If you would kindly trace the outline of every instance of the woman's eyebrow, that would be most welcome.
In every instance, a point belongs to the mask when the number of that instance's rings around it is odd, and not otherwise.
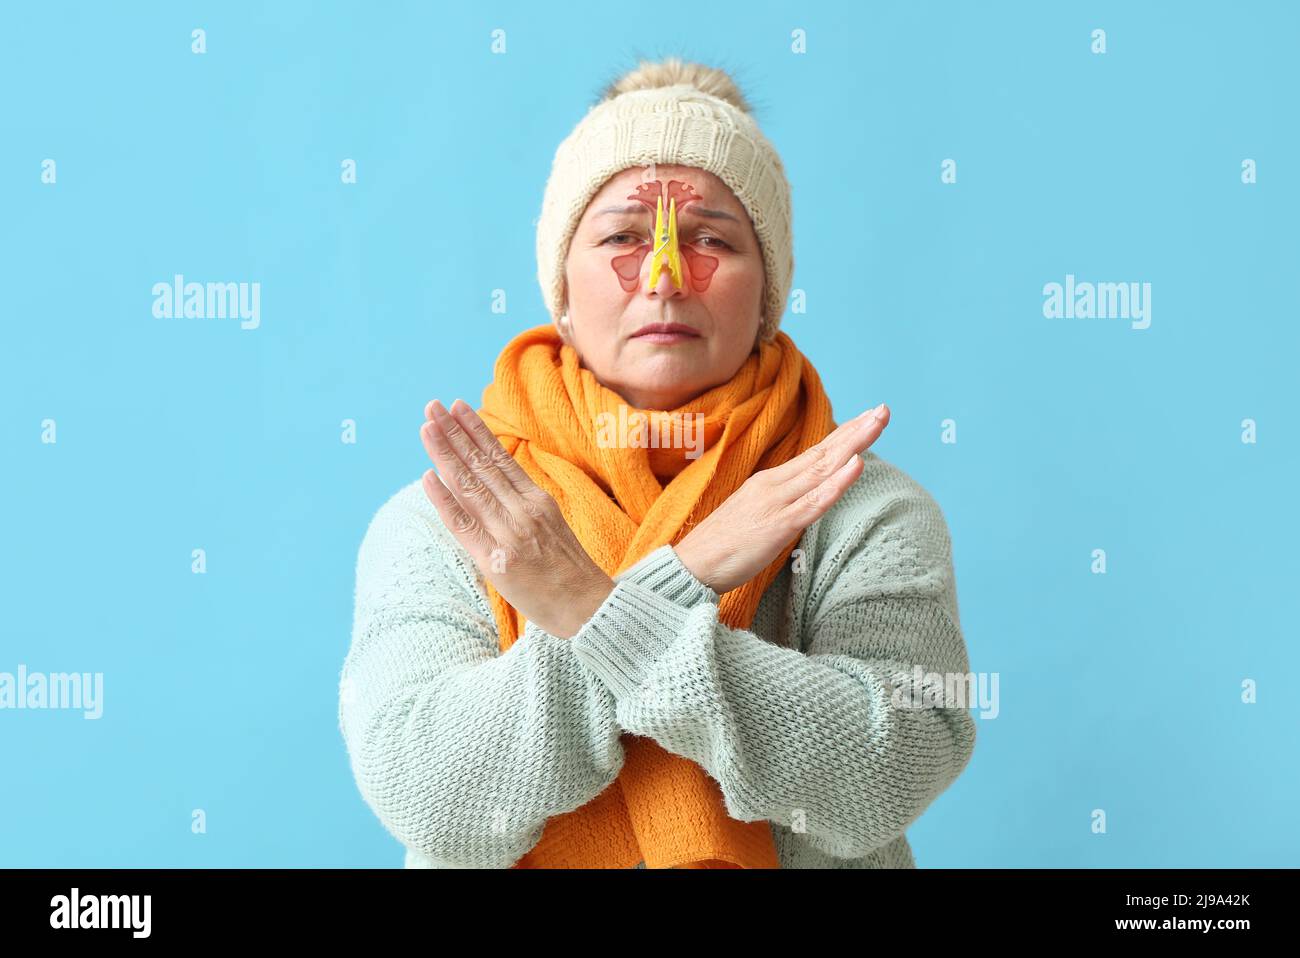
[[[685,217],[689,215],[695,215],[706,218],[723,219],[740,222],[735,216],[725,211],[698,207],[692,203],[679,211],[679,217]],[[597,212],[594,216],[615,215],[628,215],[643,212],[650,213],[649,208],[641,204],[628,204],[630,205],[605,207]]]

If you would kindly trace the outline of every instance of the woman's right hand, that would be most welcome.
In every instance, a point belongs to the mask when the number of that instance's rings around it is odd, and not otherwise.
[[[889,419],[889,409],[883,404],[840,426],[819,443],[781,465],[755,473],[673,548],[683,564],[695,577],[720,595],[748,582],[775,559],[789,542],[825,513],[858,477],[864,464],[860,454],[881,434]]]
[[[426,406],[426,420],[421,429],[422,442],[438,471],[428,470],[423,477],[423,489],[451,533],[467,551],[483,575],[515,609],[553,635],[568,639],[580,629],[613,589],[614,583],[587,553],[567,523],[557,502],[528,476],[469,405],[458,399],[448,411],[435,399]]]

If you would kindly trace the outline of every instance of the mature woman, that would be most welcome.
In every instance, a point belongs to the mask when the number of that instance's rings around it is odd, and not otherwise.
[[[945,519],[924,488],[867,449],[889,422],[884,404],[836,426],[816,371],[778,326],[793,268],[789,187],[779,158],[726,73],[671,60],[641,66],[614,84],[557,151],[538,226],[539,277],[553,322],[518,334],[502,351],[478,412],[463,402],[429,402],[420,436],[434,467],[379,508],[359,550],[353,643],[342,669],[340,723],[360,791],[381,822],[407,847],[407,867],[916,867],[904,831],[965,767],[974,746],[974,724],[964,704],[934,695],[934,678],[967,674]],[[919,667],[930,692],[908,686]]]

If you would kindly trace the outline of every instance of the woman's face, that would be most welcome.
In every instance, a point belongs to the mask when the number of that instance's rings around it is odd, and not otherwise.
[[[568,323],[567,339],[597,380],[637,408],[669,410],[732,378],[757,344],[765,279],[761,249],[746,210],[722,180],[708,171],[676,165],[628,168],[608,180],[587,206],[572,238],[565,265]],[[662,194],[666,227],[670,198],[676,198],[681,287],[676,287],[666,262],[653,286],[648,285],[654,257],[655,205]],[[688,332],[654,334],[642,331],[655,324],[676,324]]]

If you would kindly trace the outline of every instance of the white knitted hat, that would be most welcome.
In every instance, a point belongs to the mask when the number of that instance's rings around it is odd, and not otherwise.
[[[593,106],[556,150],[537,225],[538,277],[548,311],[555,320],[565,311],[564,266],[571,238],[589,202],[610,177],[626,169],[657,164],[678,164],[706,170],[718,176],[733,192],[749,214],[762,251],[766,276],[760,339],[768,342],[775,334],[783,313],[794,268],[790,189],[780,157],[750,115],[748,105],[730,78],[720,70],[671,58],[659,63],[643,63],[609,87],[603,99]]]

